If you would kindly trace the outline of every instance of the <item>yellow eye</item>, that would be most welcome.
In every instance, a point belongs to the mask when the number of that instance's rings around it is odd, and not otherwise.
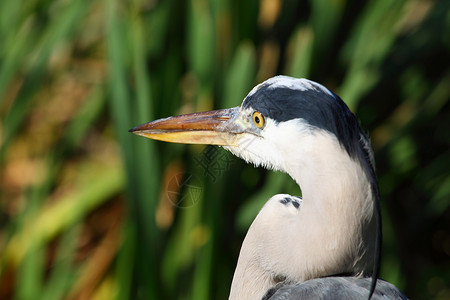
[[[263,115],[259,112],[255,111],[252,116],[253,121],[255,125],[259,128],[263,128],[265,124],[265,121]]]

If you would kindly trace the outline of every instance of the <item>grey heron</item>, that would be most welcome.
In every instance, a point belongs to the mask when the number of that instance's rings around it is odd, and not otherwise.
[[[170,142],[219,145],[254,165],[285,172],[293,178],[301,189],[302,197],[280,194],[271,197],[262,208],[251,225],[243,242],[231,286],[230,299],[338,299],[383,298],[386,294],[390,298],[403,299],[404,295],[392,285],[384,281],[378,280],[381,243],[381,221],[378,186],[375,171],[373,153],[368,138],[361,128],[357,119],[342,100],[335,94],[323,86],[313,81],[285,76],[275,76],[258,85],[250,91],[240,107],[170,117],[143,124],[129,131],[148,138]]]

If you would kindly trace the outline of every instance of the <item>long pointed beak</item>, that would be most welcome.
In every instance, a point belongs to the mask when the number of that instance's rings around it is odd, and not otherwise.
[[[236,146],[239,138],[238,134],[244,131],[242,127],[236,121],[239,114],[239,107],[236,107],[228,109],[218,110],[182,115],[161,119],[140,125],[129,130],[129,132],[152,139],[176,143],[199,144],[206,144],[226,146]]]

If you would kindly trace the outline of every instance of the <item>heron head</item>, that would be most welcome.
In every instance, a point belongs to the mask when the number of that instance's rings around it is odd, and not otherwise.
[[[318,134],[323,133],[336,140],[349,155],[354,157],[360,156],[372,166],[373,159],[369,141],[362,131],[357,120],[342,100],[336,95],[320,84],[306,79],[299,79],[286,76],[277,76],[267,80],[253,88],[245,98],[240,107],[189,114],[166,118],[143,124],[129,131],[148,138],[169,142],[195,144],[209,144],[222,146],[233,153],[249,162],[269,168],[285,170],[287,149],[291,151],[299,150],[299,146],[313,148],[319,146],[310,144]]]

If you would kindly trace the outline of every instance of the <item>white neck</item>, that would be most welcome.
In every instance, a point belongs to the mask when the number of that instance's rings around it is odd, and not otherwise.
[[[372,191],[366,174],[361,168],[359,163],[350,158],[334,137],[324,132],[303,136],[300,143],[291,143],[278,149],[283,157],[295,157],[300,158],[297,163],[287,162],[281,168],[289,174],[301,186],[303,197],[303,204],[298,208],[280,203],[281,195],[273,196],[261,210],[251,226],[243,243],[231,289],[230,299],[261,299],[268,289],[281,280],[289,282],[300,282],[313,278],[348,273],[358,275],[372,272],[374,250],[375,216]]]

